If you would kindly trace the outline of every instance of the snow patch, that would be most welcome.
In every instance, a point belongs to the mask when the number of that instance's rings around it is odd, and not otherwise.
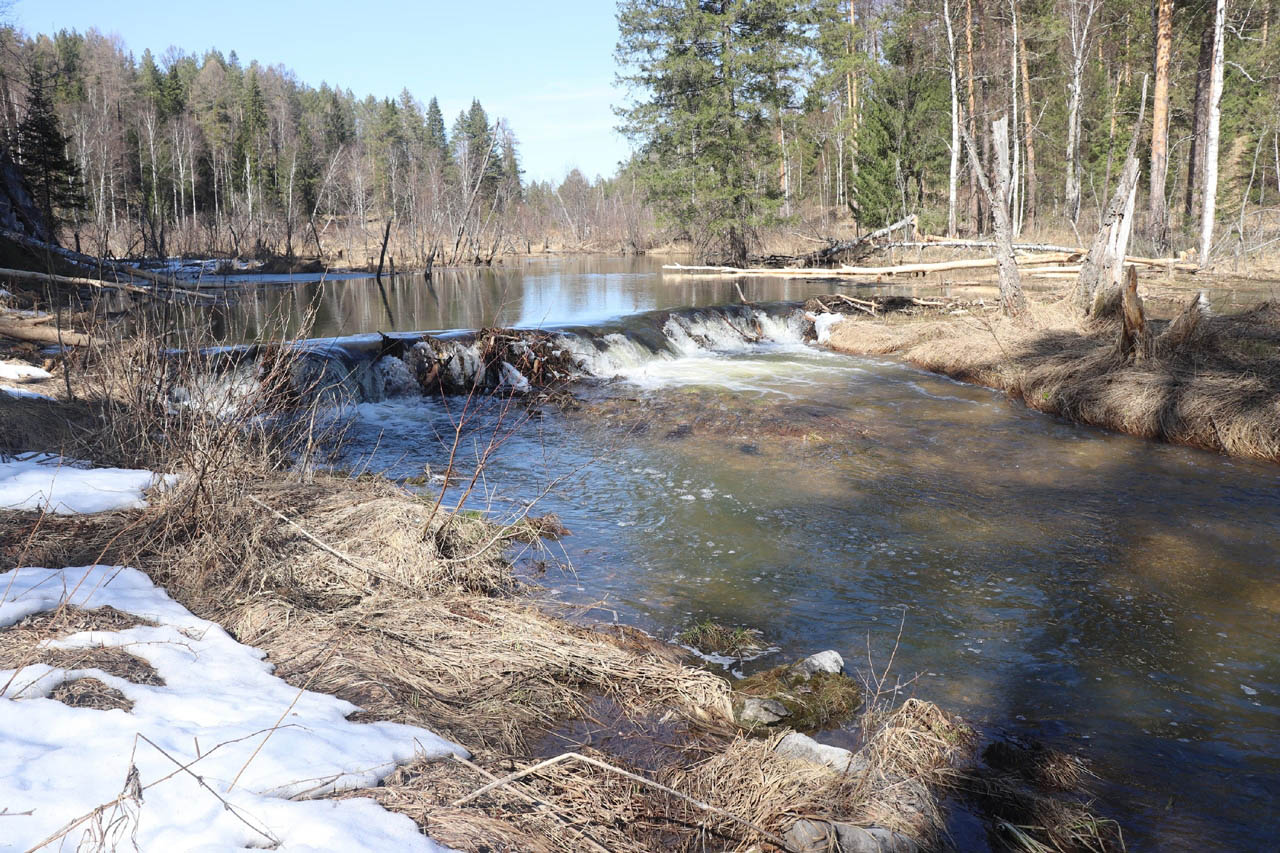
[[[41,368],[22,362],[0,362],[0,379],[19,381],[43,380],[52,378],[52,374]]]
[[[58,514],[92,513],[120,509],[142,508],[147,506],[142,494],[151,487],[173,485],[177,480],[177,475],[162,475],[146,470],[111,468],[89,468],[86,463],[65,459],[55,454],[30,454],[7,459],[0,458],[0,509],[37,511],[41,510]]]
[[[0,575],[0,627],[68,602],[79,607],[112,606],[157,624],[116,631],[83,632],[49,643],[58,648],[120,647],[152,664],[164,686],[142,686],[94,669],[68,671],[40,664],[0,672],[0,784],[0,802],[7,808],[3,833],[15,850],[32,847],[104,804],[114,803],[134,777],[142,798],[125,800],[71,830],[55,849],[74,849],[93,827],[110,825],[121,846],[145,851],[192,850],[236,850],[273,844],[277,851],[442,851],[409,818],[386,811],[369,799],[312,799],[331,791],[374,786],[398,765],[417,757],[468,756],[465,750],[425,729],[393,723],[351,723],[345,718],[358,708],[335,697],[296,689],[275,676],[261,651],[235,642],[220,626],[194,616],[136,569],[104,566],[59,569],[21,568]],[[46,697],[58,684],[86,676],[97,678],[124,694],[134,704],[130,711],[72,707]],[[177,761],[188,765],[192,773],[178,771]]]
[[[817,315],[809,315],[814,323],[816,338],[818,343],[823,344],[828,343],[832,327],[838,323],[846,319],[844,315],[836,313],[822,313]]]

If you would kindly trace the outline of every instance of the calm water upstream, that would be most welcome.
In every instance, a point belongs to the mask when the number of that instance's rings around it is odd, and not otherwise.
[[[574,573],[550,573],[543,581],[569,602],[603,602],[621,619],[668,637],[702,616],[760,628],[780,650],[756,667],[831,647],[865,670],[868,651],[882,667],[902,630],[893,670],[910,691],[987,727],[1037,737],[1093,759],[1103,811],[1121,820],[1132,850],[1275,850],[1280,843],[1280,469],[1068,425],[980,389],[932,376],[890,359],[846,358],[805,345],[780,322],[768,343],[742,343],[702,325],[659,358],[627,344],[634,337],[681,337],[658,309],[733,302],[730,281],[663,283],[655,259],[537,261],[515,269],[439,276],[433,287],[403,278],[379,288],[370,280],[291,286],[254,293],[224,312],[222,330],[231,341],[316,305],[316,335],[464,328],[495,324],[592,326],[609,347],[608,380],[583,383],[584,408],[574,413],[548,408],[515,429],[485,470],[483,501],[501,514],[550,486],[536,512],[556,512],[573,533],[559,544]],[[442,467],[451,430],[443,403],[410,396],[360,404],[353,426],[353,459],[399,477]],[[753,282],[743,285],[752,300],[794,300],[831,289],[822,283]],[[492,411],[474,419],[464,446],[471,455],[492,433]]]

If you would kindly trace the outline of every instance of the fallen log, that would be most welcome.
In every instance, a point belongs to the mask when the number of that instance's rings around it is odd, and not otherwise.
[[[48,243],[21,233],[5,229],[0,229],[0,236],[36,251],[51,253],[79,266],[109,270],[116,274],[145,279],[172,289],[179,289],[177,279],[134,267],[126,263],[98,258]]]
[[[701,272],[747,276],[817,277],[850,276],[887,276],[930,273],[964,269],[992,268],[997,266],[996,258],[979,258],[927,263],[904,264],[878,267],[862,267],[844,266],[832,268],[739,268],[719,266],[689,266],[678,264],[663,265],[663,269],[684,273]],[[1021,256],[1016,259],[1020,265],[1036,265],[1068,263],[1075,256],[1065,251]]]
[[[88,346],[91,341],[90,336],[83,333],[67,330],[60,331],[51,325],[30,325],[18,323],[5,319],[0,319],[0,336],[20,341],[43,344],[60,344],[68,346]]]
[[[172,294],[207,300],[215,298],[212,294],[208,294],[176,288],[167,288],[163,291],[126,282],[116,282],[84,277],[65,276],[31,271],[0,268],[0,278],[4,278],[41,283],[55,283],[76,286],[86,286],[103,289],[117,289],[149,296],[155,298],[164,298]]]
[[[914,213],[904,219],[869,233],[857,239],[833,242],[828,246],[802,257],[805,264],[811,266],[832,263],[838,256],[849,254],[855,259],[863,257],[875,247],[875,241],[891,235],[899,231],[909,230],[911,236],[916,236],[918,219]]]

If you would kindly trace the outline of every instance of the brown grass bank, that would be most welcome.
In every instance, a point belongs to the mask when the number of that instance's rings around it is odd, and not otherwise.
[[[1268,301],[1236,314],[1204,317],[1192,335],[1174,345],[1161,345],[1161,336],[1174,321],[1147,320],[1157,342],[1150,357],[1135,359],[1118,349],[1122,320],[1115,305],[1092,319],[1081,318],[1064,296],[1046,295],[1032,300],[1026,319],[1016,320],[976,308],[917,306],[872,317],[860,311],[831,329],[829,346],[850,354],[895,354],[924,369],[1000,390],[1024,401],[1029,407],[1085,424],[1107,428],[1137,436],[1263,460],[1280,461],[1280,306]]]

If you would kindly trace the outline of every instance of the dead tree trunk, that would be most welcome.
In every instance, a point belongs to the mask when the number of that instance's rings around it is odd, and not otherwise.
[[[992,212],[996,239],[995,251],[998,270],[1001,307],[1006,314],[1019,315],[1025,310],[1025,300],[1012,244],[1012,226],[1009,213],[1009,188],[1010,176],[1008,119],[1006,115],[992,123],[992,137],[996,150],[998,169],[996,187],[993,191],[980,160],[973,137],[966,129],[964,133],[966,146],[973,169]]]
[[[1036,212],[1037,183],[1035,149],[1033,138],[1034,125],[1031,108],[1030,78],[1028,70],[1027,52],[1025,38],[1019,37],[1019,46],[1023,103],[1024,141],[1026,156],[1026,183],[1024,197],[1025,208],[1024,225],[1028,228],[1034,227]]]
[[[1136,153],[1144,119],[1148,77],[1144,76],[1139,117],[1133,129],[1121,178],[1103,214],[1098,232],[1082,265],[1075,292],[1076,305],[1086,313],[1096,313],[1110,292],[1119,286],[1132,225],[1138,180],[1140,170]]]
[[[948,181],[948,215],[947,236],[954,238],[957,234],[957,213],[956,209],[960,147],[958,82],[955,39],[952,25],[949,0],[944,0],[943,7],[944,21],[948,47],[948,63],[950,75],[950,111],[951,133]]]
[[[1151,332],[1146,320],[1142,301],[1137,292],[1137,272],[1135,267],[1129,266],[1126,285],[1122,291],[1122,323],[1119,340],[1117,342],[1117,354],[1123,359],[1137,361],[1145,360],[1152,355],[1153,345]]]

